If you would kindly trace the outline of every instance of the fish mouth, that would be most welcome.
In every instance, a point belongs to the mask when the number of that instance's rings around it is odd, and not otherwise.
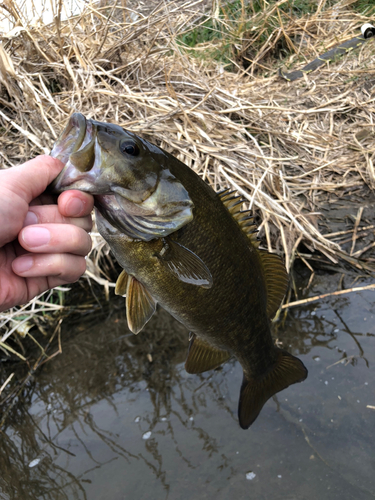
[[[51,156],[59,160],[66,165],[50,186],[51,191],[57,193],[70,189],[78,189],[93,194],[99,194],[98,189],[95,183],[99,170],[100,152],[97,141],[97,131],[93,122],[80,113],[74,113],[71,116],[67,125],[55,143],[50,153]]]

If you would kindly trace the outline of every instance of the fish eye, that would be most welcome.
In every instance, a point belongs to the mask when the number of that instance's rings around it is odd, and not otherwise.
[[[133,156],[137,156],[140,152],[139,146],[138,146],[136,142],[132,141],[125,141],[120,144],[120,151],[125,154]]]

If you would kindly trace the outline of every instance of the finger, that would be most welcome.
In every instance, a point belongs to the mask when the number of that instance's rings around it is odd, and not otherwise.
[[[29,203],[44,191],[46,187],[58,174],[64,165],[59,160],[46,156],[40,156],[22,165],[0,171],[1,198],[0,203],[0,218],[1,222],[0,233],[0,247],[14,240],[21,229],[23,221],[29,208]]]
[[[79,278],[71,280],[66,280],[60,277],[53,276],[51,277],[33,277],[25,278],[27,285],[27,296],[23,299],[19,300],[18,299],[16,303],[12,303],[9,307],[11,307],[16,304],[23,303],[27,303],[35,297],[46,291],[59,286],[66,285],[70,283],[74,283]]]
[[[23,198],[28,204],[38,196],[45,191],[47,187],[57,176],[61,171],[64,165],[61,161],[48,155],[41,155],[21,165],[10,168],[2,172],[2,185],[19,197]]]
[[[69,190],[64,192],[59,196],[58,200],[58,204],[59,210],[61,214],[67,217],[80,217],[89,215],[92,211],[94,206],[94,199],[92,195],[76,190]]]
[[[57,205],[45,205],[41,206],[36,206],[30,207],[23,224],[24,227],[31,225],[40,224],[72,224],[85,230],[86,231],[91,231],[92,227],[92,219],[90,215],[83,217],[64,217],[60,212]]]
[[[18,238],[19,242],[23,248],[29,251],[37,253],[67,253],[84,256],[88,254],[91,248],[91,239],[85,230],[74,225],[68,224],[47,224],[45,225],[35,225],[27,226],[20,231]]]
[[[12,266],[13,272],[19,276],[26,278],[40,278],[39,282],[40,286],[44,287],[42,278],[56,278],[52,286],[57,286],[56,280],[60,280],[60,282],[70,283],[78,280],[81,275],[86,271],[86,262],[84,257],[70,254],[56,253],[58,254],[27,254],[17,258],[13,261]]]

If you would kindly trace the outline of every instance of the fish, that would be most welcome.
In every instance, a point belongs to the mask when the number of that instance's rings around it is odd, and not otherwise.
[[[238,405],[238,417],[241,428],[246,429],[254,422],[267,400],[290,385],[307,379],[307,369],[299,358],[276,346],[271,336],[271,322],[279,308],[288,286],[288,275],[280,257],[259,248],[257,229],[250,211],[241,209],[244,200],[229,188],[217,193],[189,167],[164,150],[116,124],[95,121],[75,112],[49,154],[66,164],[50,187],[56,194],[72,188],[93,194],[98,231],[108,243],[122,270],[116,282],[115,294],[125,296],[128,327],[137,335],[155,312],[158,304],[190,330],[185,370],[190,374],[197,374],[218,368],[232,357],[236,358],[244,370]]]

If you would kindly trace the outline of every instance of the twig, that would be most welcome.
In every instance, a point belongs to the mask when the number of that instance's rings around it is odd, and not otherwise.
[[[6,380],[2,385],[0,388],[0,395],[11,380],[13,378],[14,374],[13,372]]]
[[[363,287],[357,287],[349,289],[337,291],[305,299],[303,299],[285,304],[282,307],[282,309],[303,305],[323,299],[327,297],[343,295],[346,294],[360,291],[373,290],[375,289],[375,284],[371,284]]]
[[[358,210],[357,217],[356,217],[354,229],[352,237],[352,244],[350,252],[351,257],[353,254],[354,256],[354,250],[357,237],[357,231],[362,215],[364,208],[362,205]]]

